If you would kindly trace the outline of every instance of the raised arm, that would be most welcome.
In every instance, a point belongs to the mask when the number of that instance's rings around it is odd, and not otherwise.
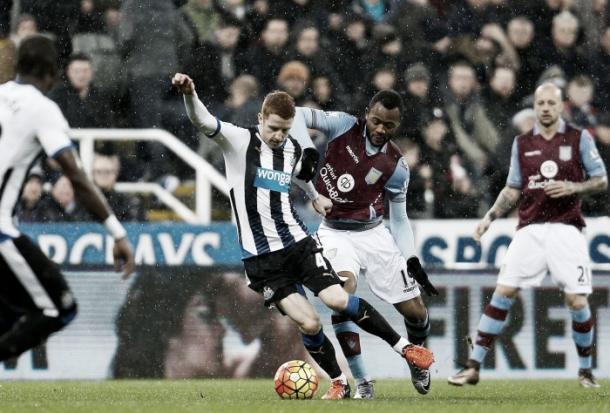
[[[220,129],[220,121],[212,115],[198,97],[196,93],[194,82],[187,74],[177,73],[172,77],[172,85],[176,87],[184,96],[184,100],[187,114],[192,123],[208,137],[212,137],[218,133]]]
[[[176,87],[184,96],[184,101],[187,114],[191,122],[207,137],[214,140],[221,148],[226,155],[238,152],[243,146],[248,144],[250,132],[246,129],[239,127],[227,122],[223,122],[211,114],[198,97],[196,91],[194,82],[187,74],[177,73],[172,77],[172,85]]]

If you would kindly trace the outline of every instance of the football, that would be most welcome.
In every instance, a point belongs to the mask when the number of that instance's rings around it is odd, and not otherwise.
[[[285,363],[280,366],[277,371],[274,378],[274,386],[276,391],[280,398],[285,399],[311,399],[315,393],[319,382],[318,377],[314,369],[307,362],[300,360],[293,360]]]

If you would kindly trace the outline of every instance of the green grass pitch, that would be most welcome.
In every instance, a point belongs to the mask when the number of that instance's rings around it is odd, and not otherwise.
[[[407,380],[379,380],[376,385],[376,399],[372,401],[349,400],[335,401],[323,401],[319,399],[328,386],[328,382],[323,382],[313,400],[280,400],[274,392],[272,379],[264,380],[119,381],[0,381],[0,413],[45,413],[49,412],[68,413],[78,412],[89,413],[120,413],[127,412],[156,413],[230,413],[237,412],[260,413],[343,413],[371,412],[452,413],[519,413],[524,412],[547,413],[591,413],[610,412],[610,380],[601,380],[601,389],[581,389],[576,380],[482,381],[479,385],[460,388],[451,387],[439,379],[433,382],[432,391],[426,396],[418,395]]]

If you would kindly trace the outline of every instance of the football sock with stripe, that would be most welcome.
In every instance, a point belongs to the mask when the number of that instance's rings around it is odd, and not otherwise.
[[[337,361],[334,347],[326,335],[324,333],[322,328],[318,333],[314,335],[301,334],[305,347],[311,356],[322,369],[333,379],[343,375]]]
[[[426,310],[426,315],[424,320],[411,320],[405,317],[404,321],[407,331],[409,341],[414,344],[423,346],[430,332],[430,324],[428,314]]]
[[[357,325],[345,316],[334,312],[331,318],[335,334],[350,368],[352,375],[356,381],[369,380],[361,353],[360,338]]]
[[[392,346],[397,352],[401,353],[403,345],[400,349],[397,349],[397,344],[408,344],[407,340],[402,338],[389,324],[385,318],[372,306],[365,300],[359,297],[353,295],[349,295],[347,307],[340,313],[346,316],[355,323],[363,330],[379,337]]]
[[[490,303],[486,306],[479,323],[477,337],[470,359],[477,361],[478,363],[482,363],[487,353],[492,346],[495,340],[502,330],[506,322],[508,311],[514,302],[514,299],[494,293]]]
[[[570,310],[572,321],[572,335],[577,351],[579,358],[579,368],[588,369],[592,368],[592,356],[594,325],[590,307],[587,305],[586,307],[576,310]]]

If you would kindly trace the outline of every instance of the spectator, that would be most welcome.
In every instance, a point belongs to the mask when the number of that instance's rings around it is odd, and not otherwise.
[[[440,19],[433,19],[423,22],[422,32],[424,33],[425,46],[419,51],[420,59],[431,72],[431,86],[437,90],[440,89],[439,85],[441,81],[446,75],[446,70],[452,57],[453,50],[452,45],[452,39],[448,36],[449,32],[445,22]]]
[[[352,7],[355,12],[374,23],[380,23],[388,20],[393,16],[392,10],[398,10],[399,0],[353,0]]]
[[[598,116],[597,123],[593,131],[599,153],[607,169],[610,167],[610,113],[603,113]],[[591,194],[583,198],[582,209],[585,216],[610,216],[610,189],[603,192],[595,194]]]
[[[49,97],[57,103],[71,126],[77,128],[106,128],[111,127],[111,112],[109,99],[96,89],[93,83],[94,74],[90,58],[82,54],[75,54],[69,58],[65,73],[66,80],[50,92]]]
[[[220,15],[213,5],[214,0],[189,0],[181,9],[184,14],[189,18],[196,30],[197,34],[197,41],[200,43],[212,41],[217,26],[220,19]]]
[[[533,109],[529,108],[520,111],[515,114],[512,119],[512,128],[517,131],[513,136],[516,136],[527,133],[534,128],[536,119],[535,113]]]
[[[447,121],[441,109],[435,108],[424,116],[422,127],[422,138],[421,153],[422,163],[427,166],[421,171],[427,179],[426,190],[426,200],[432,206],[433,218],[452,218],[475,217],[478,211],[478,202],[471,181],[458,153]]]
[[[226,120],[235,125],[246,128],[256,124],[261,102],[259,96],[259,86],[257,80],[253,76],[244,74],[237,77],[231,84],[228,98],[225,102],[224,108],[219,112],[218,117]]]
[[[361,16],[350,14],[346,19],[345,28],[344,33],[339,35],[333,47],[334,51],[333,55],[333,65],[339,74],[342,83],[347,91],[356,91],[361,84],[362,80],[367,76],[366,69],[361,63],[365,57],[369,46],[369,42],[367,36],[367,27],[365,21]]]
[[[310,72],[307,66],[298,61],[290,61],[282,66],[278,76],[277,83],[279,89],[284,91],[291,95],[294,98],[296,105],[302,105],[308,97],[307,95],[311,76]]]
[[[80,5],[80,9],[77,22],[76,27],[73,33],[104,33],[104,20],[103,11],[100,6],[93,0],[81,0]]]
[[[40,209],[42,212],[40,215],[40,221],[52,223],[59,222],[76,222],[89,221],[93,218],[76,202],[72,185],[69,179],[64,175],[60,175],[52,186],[51,195],[44,196],[40,202]]]
[[[161,128],[163,116],[167,110],[165,106],[174,104],[176,113],[181,104],[177,96],[174,102],[165,102],[167,95],[171,90],[170,77],[179,67],[179,56],[190,54],[190,46],[193,38],[182,16],[171,1],[163,0],[123,0],[121,10],[121,19],[119,29],[119,46],[124,57],[124,69],[127,75],[127,85],[130,101],[131,126],[138,128]],[[169,159],[169,153],[160,143],[146,143],[138,148],[137,157],[140,162],[140,168],[129,168],[129,180],[150,180],[158,178],[167,172],[157,165],[153,167],[150,161],[154,158],[157,162]],[[179,51],[189,50],[188,54]]]
[[[32,15],[23,13],[19,16],[16,23],[15,27],[14,32],[11,37],[16,47],[18,47],[20,43],[25,37],[39,33],[37,24],[36,19]]]
[[[610,112],[610,76],[607,75],[610,73],[610,25],[603,32],[598,47],[596,47],[593,53],[591,68],[591,74],[595,84],[596,93],[594,99],[596,104],[603,112]]]
[[[409,185],[409,197],[406,206],[408,216],[412,218],[433,218],[433,211],[432,207],[433,197],[430,166],[422,162],[420,147],[413,141],[409,139],[404,139],[396,140],[395,138],[394,143],[398,145],[408,166],[410,174]]]
[[[227,90],[238,74],[239,68],[238,49],[239,39],[243,32],[242,25],[235,19],[223,19],[218,21],[212,41],[199,44],[185,62],[185,71],[189,72],[202,94],[211,99],[210,104],[214,107],[222,103],[227,97]]]
[[[0,6],[0,39],[8,37],[10,27],[11,19],[11,12],[13,5],[13,0],[2,1],[4,2]]]
[[[590,70],[589,62],[584,53],[580,51],[577,44],[579,29],[579,21],[573,14],[568,11],[564,11],[553,18],[552,29],[552,35],[550,40],[542,44],[542,50],[545,51],[541,55],[546,67],[557,65],[564,71],[568,78],[570,78],[578,74],[585,73]]]
[[[20,200],[17,207],[17,216],[20,222],[36,222],[41,221],[43,212],[41,208],[41,202],[43,191],[43,177],[38,173],[31,173],[28,177],[24,186]]]
[[[449,33],[452,38],[459,38],[465,36],[475,36],[479,34],[484,25],[487,21],[485,13],[487,0],[465,0],[455,5],[449,14],[447,22],[449,29]]]
[[[366,58],[364,63],[368,71],[371,72],[379,68],[383,67],[391,69],[396,73],[403,73],[407,66],[409,58],[407,54],[403,52],[403,45],[401,40],[397,35],[395,30],[392,26],[385,24],[378,24],[373,28],[372,35],[372,43],[365,57]]]
[[[331,64],[331,59],[326,50],[320,49],[320,34],[319,30],[312,21],[304,21],[301,25],[296,27],[294,32],[296,40],[293,48],[289,53],[289,59],[301,61],[311,70],[314,77],[320,75],[329,77],[338,90],[343,90],[340,82],[340,78]]]
[[[564,111],[563,116],[565,120],[580,128],[593,128],[596,123],[596,117],[597,109],[592,106],[592,102],[594,93],[594,86],[592,80],[588,76],[580,75],[569,80],[566,93],[567,100],[564,105]]]
[[[110,156],[95,154],[92,167],[92,173],[93,181],[100,189],[106,198],[109,205],[120,221],[146,221],[145,215],[139,198],[115,191],[114,187],[116,183],[119,173],[120,165],[119,159],[116,155]]]
[[[240,72],[243,73],[251,74],[259,80],[263,93],[270,92],[273,88],[281,67],[287,60],[287,48],[289,37],[288,24],[287,20],[280,18],[272,18],[267,23],[261,35],[260,43],[250,48],[245,52],[240,64]]]
[[[584,38],[587,49],[595,49],[597,46],[600,38],[607,26],[608,22],[608,0],[581,0],[574,3],[576,14],[580,17],[583,24]]]
[[[55,39],[60,61],[60,67],[63,67],[68,58],[72,53],[72,47],[71,38],[78,23],[82,0],[43,1],[35,0],[20,0],[20,12],[30,14],[36,19],[39,31],[43,33],[51,33]]]
[[[369,100],[368,96],[374,95],[378,92],[385,89],[395,89],[397,82],[397,76],[392,67],[381,67],[372,72],[372,73],[369,83],[366,88],[359,88],[349,103],[348,101],[348,112],[353,113],[357,113],[364,112],[368,104]]]
[[[317,108],[327,111],[335,111],[345,107],[345,102],[341,94],[337,90],[335,85],[327,75],[320,75],[312,79],[312,95],[311,97]]]
[[[428,22],[433,21],[437,15],[436,11],[429,0],[420,0],[416,1],[411,0],[399,2],[398,11],[393,17],[391,23],[393,27],[397,30],[397,34],[402,40],[404,44],[409,46],[410,55],[413,51],[419,60],[421,52],[427,46],[426,31],[421,29],[426,27]]]
[[[513,115],[518,109],[518,102],[515,96],[516,80],[515,72],[512,68],[506,67],[496,67],[490,79],[488,87],[483,90],[483,100],[489,120],[495,125],[498,131],[506,130],[510,126],[510,122]]]
[[[223,119],[235,125],[246,128],[256,125],[258,115],[262,102],[259,96],[259,85],[256,79],[250,75],[243,74],[237,77],[232,83],[229,89],[229,95],[224,104],[217,112],[218,117]],[[225,173],[225,165],[221,150],[211,139],[205,138],[201,138],[199,142],[198,152],[221,173]],[[223,202],[223,205],[227,205],[218,197],[213,199],[216,202]]]
[[[176,9],[172,2],[165,0],[124,0],[122,3],[120,29],[120,46],[124,59],[124,65],[128,79],[128,86],[131,102],[131,113],[133,113],[133,126],[139,128],[161,127],[162,109],[164,93],[171,89],[170,82],[170,74],[174,73],[179,67],[179,50],[189,47],[192,41],[192,36],[183,19]]]
[[[444,98],[445,110],[458,146],[467,162],[471,164],[479,177],[484,171],[489,165],[490,158],[494,153],[499,140],[498,132],[487,116],[485,108],[481,103],[476,89],[477,83],[473,67],[466,62],[457,62],[450,67],[448,73],[448,89]]]
[[[490,172],[489,181],[489,189],[488,191],[490,199],[496,199],[498,195],[505,185],[508,174],[512,147],[515,137],[531,130],[534,126],[536,119],[534,109],[528,108],[520,111],[515,114],[505,128],[500,131],[500,139],[493,162],[494,166]]]
[[[299,21],[300,20],[305,20],[313,22],[316,27],[322,27],[327,15],[326,7],[321,7],[320,3],[315,0],[281,0],[274,2],[274,9],[275,7],[274,15],[283,17],[288,19],[290,26]]]
[[[429,71],[423,63],[415,63],[407,68],[404,75],[405,90],[402,94],[405,106],[405,111],[399,136],[405,136],[415,140],[419,143],[421,142],[420,133],[422,125],[422,115],[425,113],[432,113],[433,100],[430,96],[430,84],[431,80]]]
[[[522,99],[529,94],[535,87],[536,82],[544,69],[544,65],[540,51],[534,42],[534,25],[531,20],[521,15],[510,20],[507,30],[507,36],[511,44],[516,51],[520,63],[518,68],[516,85],[518,85],[515,94],[518,99]]]
[[[538,40],[548,39],[551,34],[554,19],[556,16],[564,11],[570,11],[570,8],[573,2],[572,0],[546,0],[533,2],[530,0],[527,15],[535,23]]]

